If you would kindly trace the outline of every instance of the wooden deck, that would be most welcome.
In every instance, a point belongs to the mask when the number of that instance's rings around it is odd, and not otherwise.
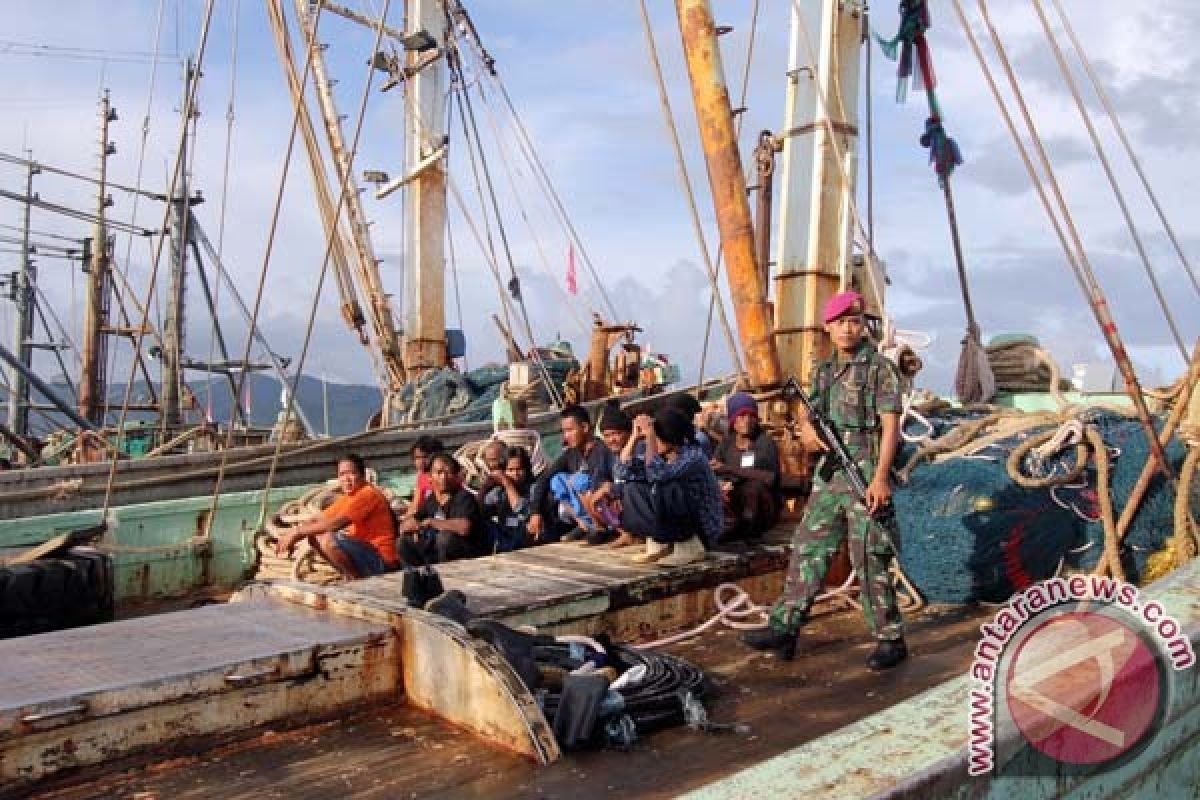
[[[502,620],[511,625],[531,624],[548,633],[608,633],[621,640],[634,641],[697,623],[714,613],[713,590],[723,582],[737,583],[763,603],[778,594],[790,549],[785,543],[790,531],[781,525],[760,543],[750,547],[738,545],[709,553],[705,561],[684,567],[669,568],[634,564],[630,559],[640,548],[613,549],[568,543],[554,544],[488,557],[453,562],[436,567],[446,589],[459,589],[468,597],[468,607],[476,614]],[[401,574],[394,573],[341,585],[335,593],[344,601],[389,606],[402,601]]]
[[[387,704],[339,721],[292,730],[270,730],[250,740],[226,744],[194,757],[167,761],[101,777],[91,776],[85,785],[46,787],[39,797],[81,800],[88,798],[133,798],[155,800],[221,797],[227,800],[362,798],[569,798],[575,800],[616,797],[667,798],[739,771],[883,709],[966,672],[983,610],[926,610],[908,620],[912,658],[893,672],[876,675],[861,665],[871,646],[859,612],[847,611],[818,617],[804,636],[801,654],[790,664],[743,648],[732,631],[720,630],[667,650],[703,666],[716,690],[706,703],[713,721],[740,725],[736,732],[709,735],[682,728],[658,732],[639,741],[632,752],[595,751],[570,753],[549,768],[486,746],[477,739],[403,705]]]
[[[154,752],[69,770],[37,785],[41,792],[57,786],[69,796],[202,796],[227,782],[257,796],[325,796],[330,792],[358,796],[460,796],[459,790],[478,796],[594,796],[570,787],[580,773],[600,770],[601,783],[653,795],[663,786],[662,796],[701,784],[835,728],[954,675],[967,664],[975,624],[969,612],[947,618],[926,612],[916,625],[915,651],[940,654],[887,676],[873,676],[860,665],[869,647],[858,612],[825,617],[808,644],[809,656],[787,665],[741,648],[729,631],[714,632],[673,650],[708,670],[721,691],[711,709],[716,719],[750,725],[750,733],[717,737],[682,730],[655,736],[634,754],[577,753],[545,769],[415,710],[414,704],[439,712],[438,702],[421,701],[446,689],[461,701],[442,717],[463,719],[473,695],[457,691],[455,675],[426,675],[442,644],[430,641],[425,649],[404,650],[417,641],[407,628],[423,617],[407,610],[398,574],[393,574],[331,587],[286,582],[257,586],[245,594],[248,601],[295,605],[300,616],[351,617],[398,632],[406,705],[379,696],[365,715],[347,704],[345,719],[291,732],[293,726],[310,722],[273,715],[263,727],[221,731],[219,736],[192,737],[195,744],[170,747],[172,757],[203,749],[205,757],[184,759],[189,768],[178,774],[154,764]],[[643,641],[699,624],[714,613],[713,590],[722,583],[736,583],[763,604],[781,589],[790,524],[784,523],[761,543],[710,553],[705,561],[677,569],[633,564],[629,558],[639,550],[560,544],[439,566],[444,586],[463,590],[473,612],[516,624],[533,624],[548,632],[608,633],[620,641]],[[92,637],[113,633],[110,644],[136,663],[147,640],[136,630],[156,617],[87,629]],[[183,628],[189,613],[218,621],[225,606],[175,614]],[[203,625],[189,648],[204,650]],[[783,709],[802,709],[795,718],[778,713]],[[208,637],[221,638],[219,627],[208,626]],[[66,631],[46,636],[71,638],[81,633]],[[460,656],[478,644],[452,647]],[[79,693],[60,686],[64,700]],[[656,773],[661,768],[671,773],[671,781]],[[213,663],[212,674],[228,671]],[[261,774],[265,783],[244,779]],[[641,765],[626,775],[627,764]]]

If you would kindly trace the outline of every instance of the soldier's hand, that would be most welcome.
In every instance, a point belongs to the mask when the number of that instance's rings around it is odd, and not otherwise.
[[[891,501],[892,491],[890,485],[886,478],[873,480],[866,490],[867,509],[870,514],[874,514],[881,509],[885,507]]]

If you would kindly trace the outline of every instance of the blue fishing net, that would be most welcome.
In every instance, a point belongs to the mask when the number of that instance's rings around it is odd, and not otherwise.
[[[1102,552],[1103,536],[1094,466],[1089,466],[1073,484],[1039,489],[1023,489],[1010,479],[1004,462],[1022,439],[1053,428],[1049,424],[993,444],[976,455],[916,467],[907,484],[896,491],[895,501],[901,532],[900,566],[927,599],[937,603],[1000,602],[1031,583],[1054,575],[1061,566],[1084,571],[1095,566]],[[1117,516],[1126,503],[1150,452],[1139,421],[1095,408],[1084,415],[1083,420],[1095,426],[1109,448],[1111,492]],[[1161,548],[1174,529],[1174,492],[1159,475],[1155,477],[1124,540],[1120,557],[1129,580],[1139,581],[1149,555]],[[1025,463],[1030,476],[1066,475],[1074,468],[1075,448],[1069,448],[1041,463]],[[937,436],[975,415],[958,413],[931,419]],[[1175,437],[1167,448],[1168,459],[1178,471],[1187,448]]]

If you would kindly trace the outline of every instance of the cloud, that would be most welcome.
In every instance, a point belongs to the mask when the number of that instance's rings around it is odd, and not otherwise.
[[[477,24],[619,316],[642,323],[649,343],[679,359],[689,376],[698,372],[710,292],[678,180],[636,9],[629,4],[516,0],[473,8]],[[931,35],[948,124],[967,155],[954,183],[975,305],[988,333],[1025,329],[1042,337],[1063,361],[1101,356],[1105,348],[951,14],[938,7]],[[226,13],[214,21],[201,89],[193,184],[207,197],[196,213],[215,242],[223,225],[225,258],[247,303],[254,304],[291,122],[290,105],[260,5],[242,4],[228,194],[221,215],[233,21]],[[1100,0],[1073,18],[1176,225],[1200,212],[1195,194],[1198,56],[1193,47],[1200,23],[1187,0],[1159,0],[1138,4]],[[875,239],[893,277],[891,296],[902,326],[928,328],[937,338],[928,362],[927,383],[946,389],[964,325],[941,197],[917,140],[926,112],[920,95],[894,106],[894,66],[875,57]],[[1005,11],[1000,23],[1092,258],[1130,347],[1171,375],[1178,361],[1061,79],[1032,16]],[[134,184],[150,79],[149,65],[21,57],[0,53],[8,78],[1,100],[0,150],[13,153],[32,143],[37,158],[86,174],[95,169],[96,89],[109,86],[122,117],[113,130],[119,153],[109,162],[113,179]],[[494,118],[506,144],[486,150],[512,253],[539,341],[563,334],[582,352],[589,312],[606,306],[577,252],[583,303],[568,304],[561,290],[569,239],[520,150],[494,91],[476,99],[480,128],[490,133]],[[304,157],[297,146],[284,192],[262,300],[261,325],[280,353],[297,356],[325,246]],[[157,3],[141,0],[113,4],[69,3],[62,14],[47,15],[43,3],[21,0],[6,5],[6,39],[128,52],[152,50]],[[762,4],[743,136],[747,153],[761,128],[777,129],[783,116],[788,4]],[[499,304],[487,264],[456,209],[451,215],[460,290],[473,367],[502,353],[490,316]],[[715,223],[672,9],[655,4],[652,21],[710,248],[715,254]],[[331,282],[317,305],[311,371],[324,370],[333,381],[371,381],[371,358],[343,326]],[[351,129],[365,81],[370,32],[332,16],[321,23],[341,111]],[[161,191],[178,135],[179,66],[163,62],[156,73],[142,182]],[[397,90],[373,97],[355,168],[402,173],[401,95]],[[1196,337],[1194,295],[1140,194],[1130,199],[1185,337]],[[386,288],[399,304],[404,243],[400,197],[377,201],[368,190],[363,196]],[[77,335],[83,276],[77,265],[43,263],[43,288]],[[185,3],[165,19],[162,52],[186,53],[196,41],[198,6]],[[732,7],[721,12],[736,32],[722,39],[725,72],[736,95],[750,26]],[[46,174],[36,180],[43,197],[85,209],[95,204],[90,187]],[[482,232],[483,225],[466,145],[451,144],[452,172]],[[197,356],[210,347],[202,304],[193,302],[188,342]],[[71,236],[89,236],[88,225],[36,212],[38,227]],[[723,337],[714,326],[705,374],[730,368]],[[231,352],[244,349],[245,324],[222,302]],[[131,250],[130,269],[140,283],[147,276],[152,252],[140,241]],[[137,219],[157,227],[162,205],[142,200]],[[131,219],[133,199],[114,191],[113,216]],[[0,165],[0,186],[21,186],[21,170]],[[19,224],[17,204],[0,205],[0,223]],[[890,10],[876,13],[875,28],[886,32],[896,24]],[[495,225],[491,230],[502,270],[508,269]],[[1126,162],[1114,157],[1123,181],[1134,187]],[[1106,145],[1115,146],[1108,124],[1098,119]],[[0,303],[0,322],[8,330],[9,305]],[[446,319],[458,321],[452,293]]]

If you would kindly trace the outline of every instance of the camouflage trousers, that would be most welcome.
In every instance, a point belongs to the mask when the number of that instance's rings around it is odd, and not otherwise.
[[[859,579],[863,612],[872,634],[879,640],[896,640],[903,636],[903,622],[889,568],[896,554],[892,533],[870,516],[839,473],[830,482],[816,479],[803,518],[793,535],[791,555],[783,594],[771,612],[771,627],[782,632],[795,632],[807,619],[811,606],[819,593],[833,557],[843,541],[847,539],[850,558]]]

